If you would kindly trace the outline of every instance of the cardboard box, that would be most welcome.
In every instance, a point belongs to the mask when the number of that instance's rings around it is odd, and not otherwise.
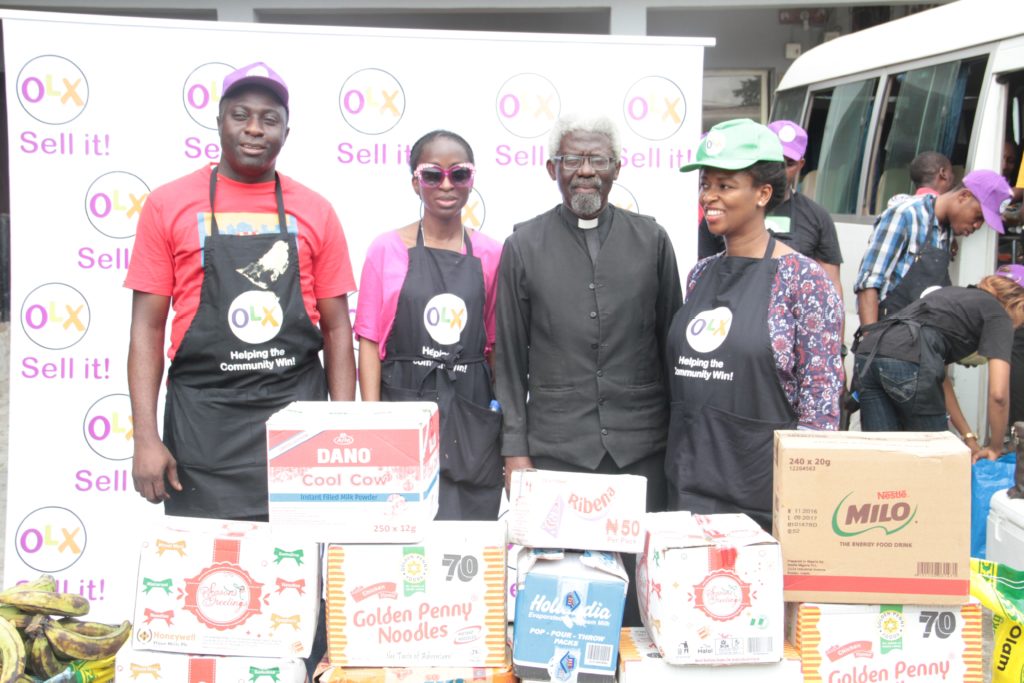
[[[688,683],[748,683],[752,681],[766,681],[772,683],[804,683],[799,655],[795,647],[788,643],[784,644],[782,661],[769,664],[745,664],[726,666],[678,666],[667,663],[661,656],[658,649],[644,628],[623,628],[620,642],[618,683],[659,683],[665,681],[678,681]]]
[[[512,543],[535,548],[566,548],[638,553],[643,549],[644,517],[646,509],[646,478],[641,476],[558,472],[543,470],[518,470],[513,472],[510,486],[509,539]]]
[[[290,658],[308,656],[313,641],[320,602],[319,552],[316,544],[301,544],[275,533],[268,524],[174,517],[166,517],[161,525],[145,532],[140,554],[132,643],[136,649],[198,654]]]
[[[304,683],[306,676],[305,663],[300,659],[278,659],[262,657],[214,657],[139,650],[134,649],[127,642],[118,652],[115,659],[115,681],[173,681],[177,683],[206,683],[243,681],[285,683]]]
[[[494,683],[515,683],[519,681],[512,672],[510,664],[499,668],[442,668],[438,667],[424,668],[346,668],[330,666],[315,679],[318,683]]]
[[[981,606],[976,602],[958,606],[801,604],[790,604],[788,624],[790,635],[802,658],[804,679],[807,683],[842,681],[913,681],[917,683],[982,683],[982,657]]]
[[[500,522],[433,522],[427,525],[422,543],[414,545],[331,545],[327,554],[327,619],[330,662],[341,667],[435,666],[454,667],[504,667],[507,663],[505,601],[505,528]]]
[[[525,550],[522,546],[510,543],[507,547],[506,572],[506,593],[505,597],[507,618],[510,623],[514,622],[515,615],[516,599],[518,588],[518,559],[520,554]]]
[[[785,600],[790,601],[857,603],[963,604],[967,601],[969,589],[970,509],[970,452],[952,433],[888,433],[777,431],[775,437],[774,488],[774,534],[783,547]]]
[[[781,556],[780,545],[750,518],[741,514],[691,515],[686,512],[649,514],[646,547],[638,562],[637,585],[640,613],[649,634],[667,663],[678,665],[706,664],[710,665],[778,662],[782,658],[784,638]]]
[[[533,550],[521,554],[518,569],[519,581],[513,642],[513,671],[524,680],[600,683],[615,683],[618,644],[628,581],[620,556],[614,553]]]
[[[319,542],[401,543],[418,541],[423,535],[423,524],[433,519],[437,511],[439,461],[437,405],[423,402],[296,402],[271,416],[267,422],[269,513],[274,526],[292,537]]]

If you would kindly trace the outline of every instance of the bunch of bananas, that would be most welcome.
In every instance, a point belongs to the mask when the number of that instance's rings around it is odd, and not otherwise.
[[[35,580],[0,592],[0,683],[25,683],[43,681],[50,683],[102,683],[113,680],[115,654],[131,635],[131,624],[128,620],[116,625],[80,620],[89,610],[89,601],[80,595],[56,592],[56,578],[45,573]]]

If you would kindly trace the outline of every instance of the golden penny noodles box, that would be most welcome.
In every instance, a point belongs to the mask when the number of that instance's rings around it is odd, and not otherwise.
[[[969,598],[970,502],[971,463],[969,449],[950,432],[890,433],[779,431],[775,435],[773,532],[782,545],[785,600],[796,602],[915,604],[964,604]]]
[[[470,667],[503,668],[508,664],[506,645],[507,621],[505,611],[505,528],[502,522],[437,521],[426,525],[423,541],[413,544],[332,544],[327,551],[327,626],[330,663],[342,667]]]
[[[144,534],[140,554],[132,643],[135,649],[196,654],[286,658],[307,657],[311,649],[320,601],[319,551],[316,544],[302,544],[274,532],[269,524],[180,517],[167,517]]]

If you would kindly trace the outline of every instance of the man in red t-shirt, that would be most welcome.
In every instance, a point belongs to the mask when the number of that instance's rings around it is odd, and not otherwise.
[[[134,488],[151,503],[164,503],[166,514],[266,521],[268,514],[264,421],[274,412],[296,400],[354,400],[355,370],[347,294],[356,290],[344,234],[331,205],[323,197],[275,171],[276,159],[288,135],[288,90],[281,77],[261,62],[234,71],[224,81],[217,122],[222,150],[220,161],[154,190],[142,209],[125,286],[133,290],[128,377],[134,424]],[[164,368],[163,349],[168,311],[174,309],[167,355],[170,360],[162,441],[157,428],[157,399]]]

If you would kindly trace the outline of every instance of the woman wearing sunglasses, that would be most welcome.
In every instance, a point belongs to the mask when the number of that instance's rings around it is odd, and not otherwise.
[[[775,429],[837,429],[841,388],[840,351],[841,300],[820,265],[776,240],[766,227],[766,215],[784,198],[786,178],[782,144],[771,130],[746,118],[720,123],[711,129],[698,149],[695,161],[681,167],[683,172],[701,169],[699,199],[712,233],[724,237],[725,252],[699,261],[688,276],[685,302],[673,320],[667,340],[671,405],[666,468],[670,509],[690,510],[696,513],[744,512],[770,530],[772,511],[773,434]]]
[[[504,477],[498,444],[502,416],[493,401],[491,362],[495,325],[496,276],[501,250],[499,242],[463,226],[462,212],[469,198],[475,175],[472,149],[460,135],[439,129],[421,137],[411,148],[412,189],[421,199],[422,218],[378,237],[370,246],[362,272],[354,330],[359,342],[359,385],[363,401],[435,401],[439,405],[441,470],[437,519],[496,520]]]

